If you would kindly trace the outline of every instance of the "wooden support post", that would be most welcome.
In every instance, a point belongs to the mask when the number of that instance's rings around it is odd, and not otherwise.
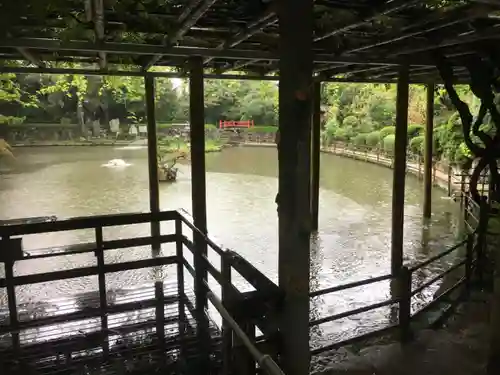
[[[406,166],[407,137],[408,117],[409,85],[409,72],[407,66],[401,66],[399,73],[397,85],[396,122],[393,169],[392,215],[391,272],[395,277],[403,265],[403,241],[404,219],[405,184]]]
[[[155,298],[156,302],[155,309],[156,333],[158,340],[158,347],[164,355],[165,349],[165,302],[164,289],[163,278],[159,278],[161,279],[156,280],[154,285],[155,293]]]
[[[282,358],[283,371],[288,375],[301,375],[309,373],[310,354],[309,345],[309,304],[310,256],[310,203],[309,196],[311,156],[310,139],[312,113],[313,59],[312,41],[313,21],[313,2],[309,0],[298,0],[290,2],[282,2],[278,9],[280,41],[279,114],[279,126],[281,137],[278,151],[279,165],[279,196],[278,203],[279,225],[279,286],[284,291],[283,311],[280,321],[282,337]]]
[[[232,281],[230,257],[228,252],[224,252],[221,257],[222,290],[222,302],[230,314],[233,312],[231,290]],[[232,332],[230,325],[223,318],[222,327],[222,375],[230,375],[232,371],[232,349],[233,345]]]
[[[154,214],[160,212],[159,184],[158,183],[158,161],[157,136],[155,114],[155,94],[154,77],[151,75],[145,75],[145,94],[146,102],[147,124],[148,156],[149,188],[150,212]],[[152,220],[151,225],[151,236],[153,237],[153,245],[152,243],[153,254],[158,254],[161,247],[160,243],[154,240],[160,236],[160,224],[158,220]]]
[[[405,266],[400,269],[398,279],[398,293],[400,301],[399,302],[399,316],[400,338],[402,342],[406,342],[410,340],[412,335],[411,332],[411,299],[412,277],[411,271]]]
[[[105,338],[102,345],[104,358],[107,358],[109,355],[109,334],[108,329],[107,294],[105,276],[105,265],[103,245],[103,227],[96,227],[95,229],[96,249],[95,254],[97,258],[98,274],[99,298],[100,302],[101,324],[101,330],[103,333]]]
[[[448,186],[447,185],[448,190],[448,197],[451,197],[452,195],[452,179],[453,169],[451,165],[452,164],[448,164],[447,172],[448,174],[448,182],[447,180]]]
[[[321,82],[315,82],[313,88],[313,106],[312,129],[311,135],[312,139],[311,148],[312,161],[311,168],[311,231],[317,231],[319,226],[319,199],[320,177],[320,168],[321,124]]]
[[[189,62],[190,72],[189,86],[190,90],[190,125],[192,202],[193,224],[203,233],[207,233],[206,183],[205,168],[205,132],[203,62],[202,57],[192,57]],[[210,343],[210,337],[206,312],[208,302],[207,297],[207,270],[204,258],[207,254],[207,247],[204,237],[195,231],[193,234],[195,278],[194,284],[196,303],[197,336],[198,336],[200,362],[198,369],[204,373],[208,372]]]
[[[475,234],[468,234],[466,246],[466,252],[465,275],[465,291],[467,298],[470,294],[472,281],[473,272],[474,252],[474,238]]]
[[[19,321],[17,309],[17,302],[14,281],[14,261],[10,260],[4,261],[4,263],[8,305],[9,312],[9,316],[11,332],[12,346],[15,354],[19,354],[20,346],[19,325]]]
[[[181,358],[185,358],[185,334],[186,330],[187,320],[185,312],[185,302],[184,275],[184,263],[183,265],[184,258],[183,253],[182,230],[182,222],[180,218],[175,219],[176,248],[177,262],[177,272],[178,294],[178,316],[179,320],[178,327],[180,343]]]
[[[430,218],[432,209],[431,204],[433,180],[432,179],[433,153],[433,133],[434,111],[434,84],[428,84],[427,88],[426,117],[426,126],[424,146],[424,194],[423,215],[424,219]]]

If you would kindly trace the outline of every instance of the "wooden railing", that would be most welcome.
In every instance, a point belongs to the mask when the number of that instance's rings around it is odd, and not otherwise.
[[[146,323],[156,327],[157,342],[166,346],[165,324],[178,324],[180,358],[188,360],[195,352],[198,365],[213,366],[213,353],[221,347],[222,374],[255,374],[262,370],[271,375],[281,375],[278,365],[280,356],[280,321],[283,296],[281,289],[237,253],[220,247],[192,224],[189,217],[177,211],[157,213],[111,215],[63,220],[44,221],[0,226],[1,245],[0,260],[5,266],[5,277],[0,278],[0,288],[6,288],[10,320],[0,326],[0,334],[10,334],[12,354],[46,350],[46,344],[29,343],[20,339],[23,332],[35,328],[66,323],[93,317],[100,320],[99,327],[86,335],[98,334],[98,342],[104,361],[114,350],[110,345],[110,337],[117,329],[110,329],[110,317],[123,312],[147,308],[154,308],[154,319]],[[312,292],[309,297],[313,298],[389,280],[395,287],[396,292],[390,299],[310,321],[310,326],[317,326],[351,316],[394,305],[398,307],[398,322],[381,329],[311,350],[314,355],[394,330],[399,331],[401,340],[410,340],[420,317],[463,286],[462,292],[434,324],[440,323],[469,291],[473,281],[473,275],[479,275],[487,223],[481,214],[478,221],[470,221],[471,229],[466,239],[437,255],[415,265],[406,265],[395,275],[384,275]],[[32,284],[75,278],[84,276],[98,276],[98,306],[52,316],[20,320],[16,300],[16,287]],[[155,291],[151,298],[110,305],[107,300],[106,278],[109,273],[148,267],[158,269],[166,265],[176,265],[176,295],[165,295],[163,280],[155,280]],[[23,235],[68,231],[91,228],[94,232],[94,242],[56,248],[24,251],[22,244]],[[14,264],[30,260],[43,260],[53,257],[62,257],[93,252],[98,265],[78,267],[68,270],[14,276]],[[103,229],[114,226],[168,221],[176,223],[172,233],[122,239],[104,240]],[[412,308],[412,299],[453,272],[463,270],[460,279],[418,310]],[[105,262],[106,251],[114,249],[123,249],[138,246],[152,248],[153,256],[148,259],[110,263]],[[465,247],[465,256],[452,266],[420,284],[415,279],[414,274],[451,254],[457,253]],[[82,350],[96,347],[95,339],[76,342],[73,337],[57,337],[50,340],[51,350]],[[219,317],[222,323],[221,339],[214,338],[209,329],[210,321],[207,309]],[[175,254],[166,256],[157,251],[158,245],[175,242]],[[168,317],[165,308],[170,305],[177,306],[178,315],[173,321]],[[186,332],[193,329],[197,337],[195,349],[187,340]],[[194,285],[195,301],[190,301],[188,285]],[[195,327],[189,324],[188,314],[196,321]]]
[[[254,121],[252,120],[231,121],[224,120],[220,120],[219,123],[219,129],[234,128],[250,128],[254,127]]]
[[[428,311],[434,308],[439,304],[450,297],[454,292],[463,287],[462,293],[451,302],[448,308],[440,312],[439,317],[431,324],[438,327],[451,314],[458,303],[469,294],[475,273],[480,283],[481,275],[481,264],[483,255],[484,239],[487,229],[487,213],[482,209],[480,218],[476,223],[476,227],[468,234],[466,238],[450,248],[415,265],[406,265],[401,268],[397,275],[388,274],[357,281],[342,285],[332,287],[310,293],[311,298],[385,281],[390,281],[395,292],[393,297],[386,300],[310,321],[310,326],[315,326],[393,305],[398,307],[398,316],[397,323],[363,334],[317,348],[311,351],[312,355],[317,355],[326,351],[337,349],[341,347],[382,335],[399,329],[401,341],[409,341],[412,337],[412,324]],[[457,282],[440,292],[429,302],[416,311],[412,310],[412,298],[443,279],[454,272],[458,272],[461,268],[463,270],[462,275]],[[453,253],[457,253],[465,247],[465,256],[448,268],[417,286],[413,275],[420,270],[425,268]]]
[[[165,326],[177,322],[180,358],[186,362],[195,355],[197,366],[214,366],[213,354],[220,350],[221,341],[211,335],[209,324],[214,314],[209,318],[206,311],[208,300],[212,303],[222,319],[222,366],[225,373],[256,374],[257,366],[271,375],[280,375],[281,371],[274,360],[279,357],[277,324],[268,324],[278,319],[281,297],[278,287],[238,254],[228,250],[223,250],[195,227],[186,216],[177,211],[169,211],[156,214],[147,213],[97,216],[62,220],[38,221],[0,226],[1,248],[0,255],[5,267],[5,277],[0,278],[0,288],[6,288],[9,311],[9,318],[0,328],[0,334],[11,334],[11,346],[8,357],[17,362],[28,353],[42,353],[48,349],[45,342],[27,342],[21,339],[22,333],[30,329],[86,320],[93,318],[101,319],[99,326],[85,329],[84,338],[77,328],[65,337],[53,337],[49,339],[50,351],[69,353],[76,351],[101,349],[103,364],[115,350],[110,344],[110,336],[149,326],[156,327],[157,341],[164,351],[169,340],[165,336]],[[63,280],[88,276],[98,276],[98,304],[94,306],[46,317],[20,320],[16,298],[16,286]],[[106,287],[106,278],[110,273],[137,269],[151,267],[158,271],[159,279],[154,282],[154,294],[148,299],[109,305]],[[77,267],[67,270],[15,276],[13,265],[27,261],[69,256],[93,252],[98,263],[94,266]],[[24,251],[22,240],[25,235],[70,231],[91,228],[94,232],[94,242],[45,249]],[[145,223],[175,221],[174,233],[123,239],[107,240],[103,239],[103,228]],[[116,322],[110,330],[110,317],[119,313],[150,308],[155,311],[153,320],[141,323],[141,327],[117,327]],[[124,249],[138,246],[149,248],[152,252],[151,258],[110,264],[104,262],[107,250]],[[165,296],[161,267],[167,265],[176,265],[177,294]],[[232,272],[239,274],[254,290],[242,291],[232,283]],[[161,244],[175,243],[175,255],[163,256],[160,250]],[[194,304],[189,297],[185,278],[193,275],[195,299]],[[177,306],[178,316],[169,318],[165,308],[170,305]],[[192,330],[197,338],[195,348],[187,333]],[[206,271],[216,282],[210,284],[204,275]],[[219,265],[214,265],[211,254],[219,257]],[[188,314],[195,318],[195,326],[189,323]],[[254,335],[256,327],[263,333],[259,336]],[[206,246],[212,254],[202,250]],[[92,335],[92,340],[81,340]]]
[[[278,287],[251,264],[235,252],[222,249],[203,233],[194,226],[186,216],[181,215],[180,220],[192,233],[194,242],[180,232],[183,246],[192,252],[194,264],[198,259],[196,271],[194,266],[183,256],[184,267],[194,279],[198,277],[206,271],[214,280],[210,285],[205,279],[200,283],[205,286],[205,291],[194,291],[197,295],[197,304],[207,304],[206,298],[210,300],[223,319],[222,326],[222,352],[223,374],[255,374],[257,370],[257,364],[271,375],[277,375],[276,370],[277,366],[270,358],[279,359],[279,326],[278,322],[281,308],[282,293]],[[240,276],[240,283],[254,290],[242,291],[234,285],[233,278],[234,272]],[[198,235],[198,243],[205,243],[212,253],[204,254],[196,249],[196,239]],[[219,287],[221,303],[225,310],[221,312],[216,291]],[[256,352],[263,352],[268,354],[256,358]],[[256,328],[263,334],[256,336]],[[249,349],[249,343],[254,344],[254,349]],[[232,320],[223,317],[228,314]],[[209,258],[218,259],[212,262]],[[239,327],[235,329],[234,323]]]

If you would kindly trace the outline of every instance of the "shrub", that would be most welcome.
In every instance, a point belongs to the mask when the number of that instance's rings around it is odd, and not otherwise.
[[[407,134],[409,139],[422,135],[424,131],[424,126],[416,124],[411,124],[413,125],[409,125],[407,129]]]
[[[457,163],[462,164],[469,160],[469,159],[473,158],[473,155],[464,142],[462,142],[456,150],[454,155],[453,157],[453,161]]]
[[[378,131],[374,131],[372,132],[367,134],[365,142],[367,146],[371,147],[375,147],[379,146],[381,138],[380,132]]]
[[[418,154],[421,155],[423,154],[424,143],[425,137],[421,135],[420,135],[411,139],[409,146],[410,149],[412,153]]]
[[[349,135],[347,131],[346,130],[342,128],[337,128],[333,136],[333,139],[337,141],[341,141],[344,142],[348,140],[349,139]]]
[[[383,150],[389,153],[393,153],[394,151],[395,136],[394,134],[390,134],[383,138]]]
[[[341,126],[347,130],[351,129],[355,129],[357,128],[359,124],[359,120],[354,116],[347,116],[343,121]]]
[[[395,133],[395,127],[393,126],[386,126],[379,131],[380,135],[380,140],[382,140],[386,138],[387,136]]]
[[[367,135],[362,133],[357,135],[352,139],[354,145],[359,146],[364,146],[366,143],[366,139]]]

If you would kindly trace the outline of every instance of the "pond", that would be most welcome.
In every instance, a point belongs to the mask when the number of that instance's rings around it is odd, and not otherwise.
[[[56,215],[60,218],[103,214],[145,211],[149,210],[147,154],[144,147],[80,147],[24,148],[15,150],[20,168],[18,173],[2,175],[0,181],[0,220],[34,216]],[[390,270],[391,208],[392,171],[383,167],[333,155],[321,154],[320,229],[312,240],[311,265],[311,289],[315,290],[386,273]],[[207,154],[207,194],[209,235],[224,247],[237,251],[273,280],[277,282],[277,213],[274,201],[277,189],[277,151],[272,148],[235,147],[216,153]],[[439,189],[433,190],[433,215],[429,228],[422,225],[423,186],[415,177],[407,176],[404,236],[405,261],[415,261],[440,251],[455,242],[458,217],[456,205]],[[312,299],[311,315],[316,318],[386,299],[390,295],[388,284],[384,282]],[[386,324],[391,318],[390,309],[382,309],[322,325],[313,330],[314,346]],[[17,288],[18,302],[23,303],[66,297],[98,288],[96,278],[81,278],[65,281]],[[181,165],[176,184],[160,184],[161,206],[163,210],[183,208],[190,212],[191,179],[189,165]],[[95,264],[93,253],[43,261],[24,261],[16,264],[15,275],[59,270]],[[40,236],[28,236],[24,241],[26,250],[93,240],[93,231],[77,231]],[[151,282],[151,271],[137,270],[112,274],[106,279],[108,288],[117,289]],[[144,258],[144,248],[109,251],[106,257],[108,263]],[[105,232],[105,240],[148,234],[148,226],[137,225]],[[129,166],[118,168],[103,167],[110,159],[123,159]],[[418,276],[424,279],[454,260],[446,258],[436,267]],[[163,252],[172,252],[176,250],[169,248]]]

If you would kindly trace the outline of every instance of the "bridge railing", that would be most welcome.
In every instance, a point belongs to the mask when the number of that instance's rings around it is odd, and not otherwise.
[[[250,128],[254,127],[254,121],[252,120],[231,121],[224,120],[220,120],[219,123],[219,127],[220,129],[233,128]]]
[[[359,314],[390,306],[397,306],[397,321],[385,327],[320,347],[311,350],[312,355],[317,355],[324,352],[362,341],[394,331],[400,331],[399,337],[403,341],[410,340],[412,336],[412,323],[417,324],[419,317],[449,298],[455,292],[463,287],[462,293],[454,299],[446,309],[439,314],[433,325],[438,326],[451,314],[458,303],[469,293],[474,273],[480,274],[480,261],[484,244],[482,240],[486,232],[487,222],[484,217],[479,222],[477,227],[462,241],[440,253],[414,265],[404,265],[396,275],[387,274],[311,292],[310,297],[312,298],[380,282],[390,281],[393,297],[368,305],[310,321],[311,327]],[[420,283],[415,275],[430,266],[455,253],[459,258],[455,263],[431,278]],[[424,292],[440,281],[444,282],[446,276],[455,275],[455,280],[451,284],[438,291],[432,300],[418,306],[416,296]]]

